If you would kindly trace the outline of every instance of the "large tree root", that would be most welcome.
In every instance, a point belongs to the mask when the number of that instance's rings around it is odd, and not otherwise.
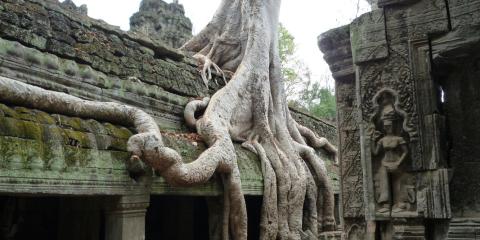
[[[320,232],[334,229],[335,223],[333,216],[333,195],[324,164],[317,156],[314,149],[322,148],[336,156],[336,148],[325,139],[317,136],[310,130],[296,123],[291,116],[287,105],[280,67],[277,30],[280,1],[274,0],[224,0],[211,21],[200,33],[182,47],[184,51],[193,53],[203,67],[202,71],[203,81],[209,81],[210,67],[236,72],[229,83],[211,98],[217,101],[211,101],[206,109],[204,118],[215,116],[223,120],[222,132],[226,127],[231,138],[258,155],[261,161],[264,178],[264,195],[261,224],[261,239],[312,239],[317,237]],[[202,137],[201,128],[197,127]]]

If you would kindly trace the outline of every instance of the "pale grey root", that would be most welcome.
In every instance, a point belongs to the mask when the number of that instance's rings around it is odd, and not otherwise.
[[[223,0],[210,23],[197,35],[184,45],[181,49],[192,54],[200,62],[202,78],[206,85],[211,78],[211,69],[220,73],[224,71],[233,72],[233,77],[225,87],[212,96],[204,115],[197,123],[197,130],[211,146],[222,145],[224,149],[231,148],[232,139],[241,143],[245,147],[258,155],[262,163],[262,169],[264,176],[264,197],[261,224],[261,239],[297,239],[315,237],[322,231],[334,229],[333,206],[333,195],[324,164],[315,153],[315,149],[322,148],[336,156],[337,149],[324,138],[317,137],[311,130],[296,123],[292,118],[288,109],[280,66],[278,47],[278,16],[281,2],[277,0]],[[234,239],[245,239],[247,229],[239,229],[233,220],[229,226],[241,235],[231,234]],[[244,211],[246,206],[235,206],[233,200],[229,207]],[[226,158],[218,153],[213,153],[211,158]],[[237,158],[233,157],[230,161],[235,162]],[[217,140],[224,139],[224,143]]]

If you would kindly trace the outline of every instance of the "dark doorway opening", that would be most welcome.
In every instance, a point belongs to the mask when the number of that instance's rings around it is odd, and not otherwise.
[[[33,239],[38,240],[97,240],[104,239],[104,223],[100,200],[96,198],[29,197],[7,196],[0,196],[0,240],[29,240]]]
[[[163,196],[151,196],[150,206],[149,207],[146,216],[146,240],[158,240],[162,239],[177,240],[209,240],[208,213],[208,208],[204,197]]]
[[[196,197],[174,196],[151,196],[150,206],[149,206],[146,217],[146,240],[158,240],[162,239],[177,240],[197,240],[220,239],[221,227],[217,224],[221,224],[222,208],[221,197]],[[262,196],[244,196],[247,204],[248,224],[248,240],[255,240],[259,239],[260,216],[261,212],[262,200]]]

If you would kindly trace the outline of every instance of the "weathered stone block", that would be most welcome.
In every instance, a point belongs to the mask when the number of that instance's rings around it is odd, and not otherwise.
[[[369,61],[386,58],[389,55],[386,37],[385,21],[384,11],[380,9],[365,14],[356,19],[350,26],[350,35],[353,60],[355,64],[360,64]]]

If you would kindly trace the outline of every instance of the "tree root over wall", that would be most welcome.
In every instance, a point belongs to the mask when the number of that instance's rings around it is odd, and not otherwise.
[[[49,91],[5,78],[0,78],[0,100],[56,113],[134,125],[138,133],[128,140],[128,149],[132,154],[131,163],[144,162],[162,175],[169,184],[176,186],[191,186],[207,182],[215,172],[220,173],[224,184],[223,239],[247,240],[247,218],[245,200],[242,192],[240,176],[233,141],[242,143],[244,147],[256,153],[261,160],[264,179],[264,196],[261,216],[260,239],[317,239],[320,232],[333,230],[335,225],[333,214],[333,194],[323,161],[315,155],[315,149],[322,148],[336,154],[336,149],[325,138],[319,138],[310,130],[296,123],[288,109],[281,72],[278,48],[278,17],[280,5],[280,0],[224,0],[212,20],[204,30],[183,46],[182,50],[193,53],[202,66],[202,79],[208,84],[212,69],[222,74],[227,71],[233,74],[230,81],[210,98],[190,102],[185,109],[186,124],[196,128],[209,147],[193,162],[185,164],[177,152],[165,146],[157,124],[148,114],[135,108],[115,103],[102,103],[83,100],[66,94]],[[205,110],[201,118],[195,120],[195,111]]]

